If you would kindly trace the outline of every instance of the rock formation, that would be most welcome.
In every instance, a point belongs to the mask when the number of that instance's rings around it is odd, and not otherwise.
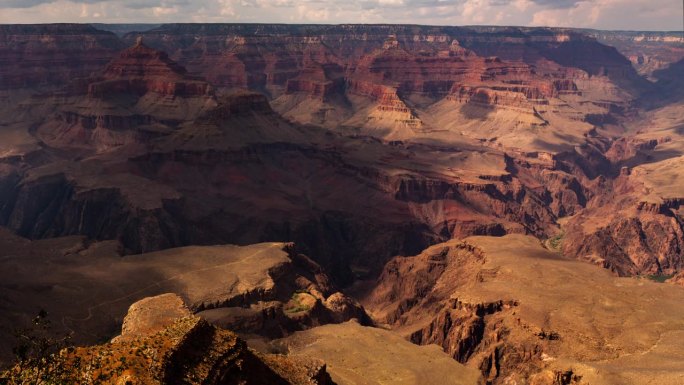
[[[184,68],[168,58],[165,53],[145,46],[141,38],[135,45],[121,52],[119,56],[108,64],[100,76],[82,79],[73,83],[68,95],[75,94],[72,102],[58,108],[57,116],[38,127],[38,138],[55,147],[95,148],[99,152],[109,151],[114,148],[146,141],[170,131],[180,123],[197,117],[203,110],[216,105],[210,85],[198,77],[188,75]]]
[[[145,299],[132,305],[129,314],[125,317],[122,335],[108,344],[71,349],[60,353],[63,367],[66,372],[54,380],[71,381],[92,381],[115,384],[131,383],[142,384],[306,384],[333,384],[322,361],[310,360],[296,360],[276,355],[260,354],[248,348],[245,342],[230,331],[217,328],[189,312],[184,306],[180,298],[170,293]],[[9,378],[21,381],[23,376],[15,375]],[[21,375],[29,375],[30,369],[23,369]]]
[[[545,384],[640,383],[643,377],[636,368],[636,355],[658,368],[657,354],[673,347],[656,339],[679,335],[675,314],[652,307],[646,295],[676,304],[679,286],[654,284],[646,279],[680,281],[684,235],[681,186],[684,146],[680,59],[669,45],[648,45],[646,55],[669,64],[644,78],[623,53],[628,49],[600,43],[615,40],[637,42],[633,33],[521,27],[440,27],[393,25],[329,25],[169,24],[119,37],[87,26],[0,26],[0,85],[0,279],[0,307],[10,323],[20,323],[44,305],[64,329],[78,330],[79,342],[92,342],[114,333],[130,303],[150,295],[176,292],[193,312],[214,324],[234,330],[260,346],[268,340],[322,325],[356,319],[368,325],[365,310],[349,295],[365,282],[380,280],[365,302],[379,321],[416,344],[437,344],[452,358],[481,372],[484,382]],[[536,302],[530,287],[548,302],[565,304],[552,309]],[[501,248],[522,253],[518,267]],[[144,303],[133,309],[131,317],[146,319]],[[369,331],[360,327],[350,335],[362,341]],[[644,39],[668,39],[672,36],[646,33]],[[20,69],[17,57],[28,58]],[[505,237],[497,240],[469,236]]]
[[[582,259],[614,260],[608,264],[623,275],[678,269],[678,231],[665,212],[655,212],[641,227],[666,229],[650,232],[656,243],[673,245],[626,248],[586,246],[581,240],[592,236],[584,225],[610,197],[609,189],[624,184],[618,177],[620,168],[647,161],[648,152],[680,134],[633,141],[623,131],[637,112],[634,104],[663,89],[674,100],[664,72],[662,84],[644,84],[623,56],[580,31],[538,28],[367,26],[169,25],[123,37],[130,45],[96,75],[78,79],[54,93],[58,78],[48,93],[5,104],[3,115],[13,116],[4,132],[1,223],[30,238],[82,234],[94,239],[119,239],[131,253],[199,243],[253,243],[265,240],[295,241],[343,283],[352,281],[352,266],[376,273],[392,254],[417,252],[432,243],[475,234],[529,233],[545,239],[564,233],[563,252]],[[601,230],[589,244],[606,245],[621,237]],[[40,27],[6,29],[28,40]],[[65,26],[53,35],[70,36],[75,26]],[[577,214],[564,230],[558,219]],[[368,239],[369,229],[382,234],[383,241]],[[667,259],[666,267],[654,267],[654,258]],[[75,153],[75,159],[59,155],[65,150]],[[633,264],[645,252],[648,262]],[[638,195],[628,205],[641,207]],[[639,228],[616,222],[614,228]],[[99,38],[116,39],[109,34],[97,32]]]
[[[563,258],[542,248],[534,238],[515,235],[500,238],[475,237],[433,246],[414,257],[397,257],[389,262],[369,293],[362,297],[362,302],[377,322],[384,323],[416,344],[437,344],[457,361],[479,369],[486,383],[583,384],[647,383],[655,378],[663,384],[674,380],[678,372],[660,371],[652,364],[661,358],[656,351],[668,351],[677,343],[669,339],[682,333],[676,303],[684,294],[683,290],[672,290],[670,285],[636,279],[615,278],[603,269]],[[675,348],[662,365],[670,365],[682,355],[681,348]],[[660,299],[653,302],[651,295]]]
[[[2,65],[0,72],[0,90],[16,90],[24,88],[41,89],[64,86],[75,78],[87,77],[101,70],[125,45],[117,36],[110,32],[106,32],[84,24],[51,24],[47,25],[0,25],[0,58]]]
[[[2,279],[8,284],[0,290],[3,313],[12,310],[14,316],[2,318],[3,339],[12,340],[7,334],[12,324],[21,325],[39,308],[45,309],[62,331],[77,331],[76,342],[93,342],[109,335],[114,327],[121,322],[130,304],[145,297],[169,292],[176,293],[193,313],[214,324],[229,328],[235,332],[272,338],[285,336],[294,331],[329,323],[338,323],[353,319],[365,324],[369,322],[364,310],[356,301],[338,291],[322,268],[307,257],[295,252],[292,245],[278,243],[260,244],[241,247],[230,245],[180,248],[145,254],[121,257],[122,247],[116,242],[91,243],[80,237],[56,238],[32,242],[2,230],[0,242],[5,269]],[[177,300],[168,300],[169,310],[162,314],[149,309],[145,299],[130,308],[128,319],[123,322],[122,338],[126,338],[130,328],[154,330],[154,323],[178,319]],[[72,293],[67,299],[63,295],[64,290]],[[9,267],[23,264],[17,269]]]
[[[419,346],[412,344],[390,331],[362,326],[352,320],[342,324],[324,326],[296,333],[285,339],[276,341],[275,344],[287,350],[288,357],[298,358],[315,357],[325,360],[330,377],[339,385],[371,384],[376,385],[389,383],[405,385],[430,384],[475,385],[480,383],[478,370],[465,366],[453,360],[435,345]]]

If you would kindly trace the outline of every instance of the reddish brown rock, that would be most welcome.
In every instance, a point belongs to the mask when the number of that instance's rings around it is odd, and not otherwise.
[[[503,237],[472,237],[462,241],[454,240],[430,247],[418,255],[410,257],[399,256],[389,262],[369,293],[359,293],[363,303],[375,320],[417,344],[436,344],[455,359],[481,371],[483,382],[494,384],[525,383],[540,384],[610,384],[617,375],[634,383],[647,383],[657,376],[666,383],[674,377],[670,371],[656,371],[644,376],[641,371],[663,358],[659,353],[651,355],[652,349],[660,350],[658,334],[681,333],[682,326],[677,315],[679,308],[663,308],[661,301],[676,303],[684,292],[671,286],[635,278],[618,278],[601,268],[566,258],[545,249],[532,237],[509,235]],[[654,319],[664,320],[655,334],[632,317],[648,323]],[[633,361],[626,351],[639,352]],[[670,363],[676,362],[679,352],[672,356]],[[651,295],[659,296],[659,302],[653,302]]]
[[[132,305],[125,319],[123,334],[108,344],[75,348],[59,352],[60,373],[44,376],[50,381],[80,382],[85,378],[112,384],[133,383],[147,385],[177,383],[215,385],[223,384],[260,385],[272,384],[287,385],[330,385],[334,384],[326,370],[326,364],[318,359],[304,358],[290,358],[280,355],[258,353],[250,349],[244,341],[231,332],[212,326],[200,318],[192,315],[183,306],[181,298],[173,294],[166,294],[158,296],[146,298]],[[11,369],[0,374],[2,378],[22,382],[31,377],[35,368],[25,368],[21,371]],[[74,362],[88,362],[82,366]]]
[[[141,96],[151,92],[164,96],[177,97],[194,97],[207,95],[210,90],[209,84],[198,79],[194,79],[187,75],[187,71],[181,66],[169,59],[166,53],[145,46],[141,37],[134,46],[122,52],[118,58],[109,63],[102,75],[103,80],[91,83],[88,87],[88,96],[95,98],[107,98],[119,94]]]
[[[20,25],[0,25],[0,90],[27,88],[52,89],[65,86],[75,79],[89,76],[100,71],[125,45],[117,36],[112,33],[99,30],[87,24],[64,24]]]
[[[684,273],[681,272],[676,274],[666,281],[677,285],[684,286]]]

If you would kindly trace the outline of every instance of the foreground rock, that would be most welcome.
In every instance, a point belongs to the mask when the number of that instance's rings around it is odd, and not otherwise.
[[[333,384],[325,369],[325,364],[318,360],[291,359],[281,356],[259,354],[249,349],[245,342],[229,331],[217,328],[191,313],[184,305],[181,298],[173,294],[166,294],[155,297],[147,298],[133,305],[125,319],[122,335],[110,343],[86,348],[78,348],[62,352],[62,371],[55,379],[72,383],[135,384],[141,385],[168,384],[224,385],[229,384],[283,384],[320,385]],[[19,383],[29,383],[17,375]],[[30,370],[24,370],[24,374],[30,374]]]
[[[565,259],[542,248],[537,240],[528,236],[511,235],[500,238],[474,237],[433,246],[416,257],[397,257],[387,265],[375,288],[361,301],[375,318],[416,344],[438,344],[456,360],[481,371],[486,382],[496,384],[519,383],[546,384],[617,384],[676,383],[684,373],[684,348],[675,341],[684,333],[684,312],[680,306],[684,298],[684,290],[676,286],[635,278],[616,278],[607,271],[587,264]]]
[[[286,347],[289,353],[287,357],[318,357],[326,362],[328,371],[335,382],[339,385],[417,385],[424,384],[473,385],[478,384],[479,371],[464,366],[453,360],[436,346],[416,346],[390,331],[362,326],[353,321],[346,323],[319,327],[295,333],[291,336],[278,342]]]

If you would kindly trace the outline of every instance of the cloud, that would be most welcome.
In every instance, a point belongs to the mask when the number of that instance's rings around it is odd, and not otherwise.
[[[580,3],[587,1],[585,0],[532,0],[535,4],[553,9],[559,9],[576,7]]]
[[[136,22],[154,23],[175,22],[245,22],[326,23],[397,23],[451,25],[533,25],[585,27],[603,29],[681,30],[682,3],[678,0],[563,0],[0,0],[0,23],[91,22],[129,23]]]
[[[133,9],[154,8],[189,4],[191,0],[71,0],[67,3],[80,4],[90,4],[107,3],[122,8]],[[62,3],[62,1],[56,0],[0,0],[0,9],[5,8],[32,8],[44,4]]]

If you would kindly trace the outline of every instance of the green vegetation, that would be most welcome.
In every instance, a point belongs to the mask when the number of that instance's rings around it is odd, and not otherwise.
[[[552,237],[547,240],[547,244],[551,250],[559,251],[562,245],[562,241],[564,236],[564,232],[561,232],[556,235]]]
[[[656,274],[652,275],[647,275],[646,277],[650,280],[661,283],[663,283],[674,276],[674,274],[665,275],[661,274]]]
[[[71,336],[67,335],[60,338],[53,338],[47,312],[41,310],[28,327],[15,330],[14,335],[17,341],[13,351],[15,358],[15,363],[8,369],[0,373],[0,384],[14,385],[19,384],[50,384],[73,383],[72,372],[65,362],[61,353],[64,349],[68,351],[72,349],[70,344]]]
[[[285,313],[296,313],[311,310],[311,305],[304,303],[304,299],[312,295],[305,291],[296,291],[292,296],[285,308]]]
[[[127,369],[125,358],[120,359],[120,364],[115,366],[107,365],[109,352],[92,353],[87,355],[81,356],[75,353],[79,350],[71,345],[71,335],[67,335],[57,338],[53,337],[54,333],[47,312],[41,310],[28,327],[15,330],[14,334],[18,344],[12,349],[16,360],[10,367],[0,373],[0,385],[30,385],[103,384],[115,376],[120,376],[123,371]]]

